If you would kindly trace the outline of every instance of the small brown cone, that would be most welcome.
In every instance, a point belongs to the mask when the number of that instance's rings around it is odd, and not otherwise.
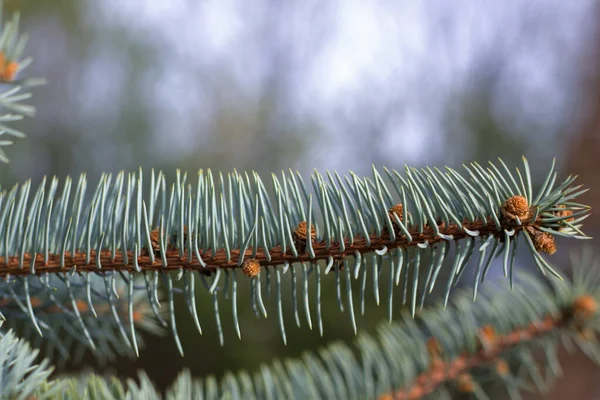
[[[475,390],[475,385],[473,379],[471,375],[466,373],[462,373],[458,378],[457,383],[458,390],[463,393],[473,393]]]
[[[259,261],[253,258],[251,259],[246,259],[243,264],[242,269],[243,273],[249,277],[253,278],[254,277],[258,276],[260,272],[260,265]]]
[[[575,315],[579,317],[585,318],[589,318],[593,316],[597,312],[598,306],[596,299],[590,295],[582,295],[575,299],[573,303],[573,310]]]
[[[11,61],[6,64],[1,72],[1,77],[2,81],[7,82],[12,82],[14,79],[19,69],[19,65],[17,62]]]
[[[299,238],[297,239],[304,240],[304,242],[307,238],[308,229],[307,228],[307,221],[303,221],[298,224],[298,225],[293,233],[295,233],[293,234]],[[312,225],[310,234],[312,241],[316,240],[316,229],[314,225]]]
[[[497,373],[501,376],[507,376],[510,372],[510,368],[506,360],[501,359],[497,361],[495,368]]]
[[[403,222],[403,204],[399,203],[391,207],[388,211],[388,213],[393,224],[395,221],[394,215],[396,215],[401,222]]]
[[[308,235],[308,225],[306,221],[301,221],[298,225],[292,234],[294,242],[294,245],[297,251],[304,252]],[[314,225],[311,225],[310,233],[311,241],[313,243],[316,239],[316,229]]]
[[[535,249],[541,252],[551,255],[556,252],[556,243],[554,238],[551,234],[544,232],[539,231],[535,230],[533,237],[533,241]]]
[[[152,249],[152,250],[155,255],[160,255],[160,233],[159,229],[155,229],[150,232],[151,245]]]
[[[516,195],[509,198],[505,201],[501,208],[501,212],[504,217],[512,221],[516,220],[518,218],[522,221],[527,220],[530,216],[530,211],[528,203],[526,198],[520,195]]]

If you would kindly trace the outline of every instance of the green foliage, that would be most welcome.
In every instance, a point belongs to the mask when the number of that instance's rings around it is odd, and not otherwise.
[[[152,400],[158,400],[162,397],[145,373],[140,372],[139,380],[139,384],[130,379],[124,384],[116,378],[112,377],[104,377],[92,374],[74,378],[66,379],[60,383],[65,387],[56,399],[72,400],[70,399],[125,400],[135,400],[139,399]],[[188,391],[188,396],[178,398],[191,398]],[[41,393],[45,393],[42,389]]]
[[[315,192],[310,194],[300,174],[272,175],[274,193],[270,194],[258,174],[219,174],[216,180],[211,171],[199,171],[195,187],[189,183],[187,174],[178,173],[176,181],[168,186],[164,174],[151,172],[149,190],[144,192],[142,172],[102,176],[90,200],[86,201],[87,180],[82,174],[74,191],[69,177],[59,191],[59,180],[43,181],[32,196],[30,182],[0,193],[0,232],[5,233],[0,245],[0,273],[7,278],[0,285],[0,296],[18,305],[13,311],[27,315],[41,336],[45,316],[33,306],[32,297],[61,306],[51,295],[59,287],[71,303],[84,299],[93,311],[95,302],[109,305],[123,341],[137,352],[135,325],[122,323],[115,305],[118,283],[129,287],[128,312],[135,311],[134,294],[141,286],[132,284],[136,276],[143,275],[147,283],[140,288],[146,291],[153,310],[159,309],[158,292],[161,281],[167,291],[171,329],[180,348],[174,312],[174,280],[184,279],[184,295],[198,332],[203,332],[196,312],[195,275],[212,297],[220,339],[224,341],[219,313],[219,298],[231,296],[235,329],[242,337],[237,311],[238,270],[251,258],[260,264],[260,274],[250,279],[254,313],[268,317],[262,291],[275,292],[281,336],[286,341],[283,319],[282,278],[290,272],[292,285],[291,300],[296,311],[298,268],[301,272],[302,301],[308,327],[313,325],[308,287],[316,284],[316,325],[322,334],[320,290],[322,276],[334,272],[340,305],[342,309],[341,285],[345,281],[349,313],[356,333],[351,280],[360,280],[361,310],[370,276],[377,304],[381,301],[379,276],[387,260],[390,271],[387,286],[389,316],[392,320],[394,286],[404,277],[403,304],[410,300],[413,315],[437,282],[444,261],[455,244],[455,257],[448,280],[444,283],[446,300],[473,254],[479,258],[473,287],[475,296],[494,258],[503,255],[505,275],[512,277],[518,237],[523,237],[541,272],[557,274],[539,253],[533,238],[542,233],[577,238],[585,237],[579,228],[589,209],[573,201],[584,190],[572,185],[572,177],[557,185],[555,171],[551,169],[539,192],[534,196],[527,163],[524,159],[524,171],[511,174],[503,163],[504,173],[491,163],[487,170],[476,164],[466,167],[468,179],[453,170],[407,168],[404,177],[396,171],[385,169],[389,183],[373,168],[373,179],[328,174],[329,182],[316,172],[311,178]],[[89,323],[72,307],[79,340],[95,347]],[[520,218],[502,210],[507,199],[517,195],[526,199],[528,207]],[[315,239],[305,241],[293,227],[304,221],[315,228]],[[104,282],[104,296],[91,297],[91,280]],[[425,284],[418,282],[422,259],[429,259]],[[387,212],[397,203],[404,205],[400,214]],[[407,294],[412,269],[411,294]],[[49,274],[61,276],[49,282]],[[421,284],[422,295],[416,298]],[[74,289],[84,284],[85,290]]]
[[[30,348],[29,344],[18,338],[10,331],[0,337],[0,398],[5,399],[11,399],[24,400],[35,394],[40,387],[46,385],[45,389],[37,399],[50,399],[60,389],[60,385],[54,384],[47,384],[47,380],[51,375],[53,368],[49,366],[49,360],[44,360],[39,364],[35,364],[36,359],[39,351]]]
[[[19,34],[19,15],[15,14],[10,22],[0,25],[1,32],[0,41],[0,111],[0,147],[0,161],[7,163],[8,159],[3,148],[14,143],[10,140],[5,140],[1,135],[7,135],[19,138],[24,137],[24,133],[10,126],[12,122],[21,120],[25,117],[32,117],[35,113],[35,108],[22,102],[32,97],[31,93],[25,92],[30,88],[44,83],[43,79],[28,78],[20,79],[15,79],[15,75],[24,69],[32,62],[31,58],[22,58],[25,47],[28,39],[26,35]],[[2,14],[2,4],[0,4],[0,22]]]
[[[50,359],[63,362],[70,359],[77,363],[83,356],[86,349],[94,350],[97,358],[100,362],[113,361],[117,355],[135,356],[143,344],[142,338],[136,334],[134,343],[128,335],[134,323],[137,327],[156,334],[163,334],[165,330],[156,319],[142,290],[143,282],[131,281],[132,297],[129,302],[129,282],[114,279],[106,283],[103,278],[92,274],[81,277],[66,273],[41,276],[30,280],[18,278],[14,281],[2,283],[3,302],[2,313],[6,319],[5,327],[13,329],[22,338],[29,339],[35,348],[45,348],[44,356]],[[30,312],[36,313],[36,322],[32,325],[29,318]],[[158,316],[165,314],[157,311]]]
[[[574,279],[548,286],[536,276],[520,274],[514,289],[504,282],[486,286],[477,302],[473,303],[466,289],[453,296],[452,305],[446,309],[442,303],[420,313],[416,319],[407,313],[397,322],[381,324],[377,336],[360,333],[353,347],[337,342],[315,353],[306,353],[299,359],[280,361],[258,367],[253,373],[227,373],[221,380],[213,377],[195,381],[186,370],[166,393],[166,399],[294,399],[373,398],[409,389],[422,382],[416,377],[431,370],[435,360],[430,345],[432,337],[439,344],[438,359],[451,367],[462,359],[471,361],[462,365],[461,373],[473,376],[475,382],[501,383],[511,398],[520,398],[519,392],[533,390],[546,391],[561,372],[556,353],[558,346],[578,347],[596,362],[600,364],[600,347],[594,336],[600,331],[599,314],[594,310],[578,307],[578,299],[589,297],[595,308],[600,300],[600,272],[588,253],[577,262]],[[93,375],[71,378],[52,385],[63,388],[63,399],[162,399],[145,374],[141,373],[139,385],[130,380],[125,384],[113,378],[104,378]],[[458,385],[457,377],[448,370],[447,375],[424,393],[437,398],[448,398]],[[472,389],[479,398],[485,398],[486,385]],[[494,333],[495,340],[488,334],[487,339],[482,335],[483,327]],[[498,361],[507,361],[508,370],[498,369]],[[542,359],[534,357],[541,349]],[[520,331],[518,340],[512,339]]]
[[[315,193],[310,193],[299,173],[272,175],[273,193],[269,193],[259,175],[233,172],[226,177],[199,170],[195,186],[189,183],[187,174],[178,173],[176,181],[168,186],[164,174],[151,172],[149,190],[144,190],[142,173],[103,175],[88,202],[86,198],[87,181],[82,174],[73,192],[73,181],[68,177],[60,191],[58,179],[44,180],[31,196],[31,182],[0,192],[0,230],[4,235],[0,245],[0,273],[7,278],[0,286],[0,297],[13,300],[41,334],[44,310],[38,317],[31,296],[60,305],[50,294],[60,286],[72,303],[84,299],[92,310],[99,303],[109,305],[123,341],[137,352],[135,325],[123,323],[116,310],[116,284],[128,286],[128,310],[135,311],[134,292],[141,287],[132,283],[136,276],[143,275],[147,283],[140,288],[146,291],[153,310],[159,309],[158,290],[161,282],[167,290],[171,329],[180,348],[174,312],[174,280],[184,279],[184,296],[198,332],[203,332],[196,310],[195,275],[212,297],[216,322],[223,344],[222,323],[219,313],[219,298],[230,296],[235,328],[241,338],[237,309],[238,272],[248,259],[260,263],[260,274],[250,279],[253,307],[257,315],[268,316],[262,292],[275,293],[281,334],[285,343],[282,281],[285,274],[291,273],[291,302],[296,313],[298,279],[302,286],[301,297],[308,327],[314,323],[322,334],[320,290],[322,276],[333,272],[342,309],[341,285],[345,281],[348,309],[356,333],[356,325],[351,280],[360,280],[361,311],[364,303],[367,280],[371,280],[376,302],[380,303],[380,273],[388,265],[387,300],[390,321],[392,317],[394,288],[404,275],[403,303],[410,303],[413,315],[437,282],[442,265],[454,243],[455,257],[448,280],[443,282],[446,300],[473,255],[479,256],[473,285],[474,297],[494,258],[503,255],[505,275],[512,277],[519,236],[523,238],[541,272],[558,275],[539,253],[535,235],[546,234],[585,238],[579,227],[589,208],[573,201],[583,190],[573,185],[573,176],[557,185],[557,174],[552,168],[538,193],[534,197],[527,161],[514,176],[502,162],[503,173],[492,163],[487,170],[475,163],[466,168],[467,179],[451,168],[446,170],[406,168],[405,176],[386,168],[387,183],[374,167],[372,179],[328,174],[329,182],[316,172],[311,178]],[[513,196],[522,196],[528,204],[520,218],[503,210],[504,203]],[[81,343],[84,336],[90,347],[95,348],[88,323],[73,307]],[[106,295],[90,298],[92,275],[99,275]],[[303,221],[314,228],[314,240],[303,240],[297,227]],[[418,282],[422,259],[428,259],[426,282]],[[397,203],[404,205],[400,213],[387,212]],[[86,290],[74,290],[77,275]],[[311,285],[317,285],[316,298],[308,297]],[[316,311],[316,322],[310,309],[311,299]],[[61,276],[49,282],[49,275]]]

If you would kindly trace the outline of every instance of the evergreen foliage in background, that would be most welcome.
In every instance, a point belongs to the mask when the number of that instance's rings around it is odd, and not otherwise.
[[[386,399],[449,398],[456,391],[484,398],[490,382],[500,383],[514,399],[524,390],[547,390],[551,379],[561,374],[556,355],[557,346],[576,346],[598,362],[598,276],[590,253],[575,262],[574,280],[564,280],[545,258],[557,251],[555,236],[585,240],[582,224],[590,209],[576,200],[585,190],[574,184],[575,177],[560,178],[552,165],[541,185],[534,185],[526,159],[513,173],[503,162],[465,165],[464,171],[432,168],[375,169],[370,177],[314,172],[308,181],[292,170],[272,175],[269,183],[253,172],[215,173],[209,170],[192,175],[178,171],[174,182],[158,171],[105,174],[94,184],[85,178],[45,179],[36,188],[28,181],[0,191],[0,316],[3,320],[0,343],[0,398],[30,399],[57,398],[147,399],[162,398],[143,371],[138,382],[92,375],[50,378],[52,364],[80,358],[89,349],[102,361],[111,361],[118,355],[138,355],[144,349],[139,330],[161,335],[168,330],[183,355],[175,312],[175,302],[184,301],[189,311],[188,321],[201,333],[206,324],[216,323],[221,345],[227,343],[222,325],[231,323],[241,340],[243,330],[237,304],[250,301],[256,318],[277,318],[283,343],[287,342],[283,303],[292,305],[293,321],[323,333],[322,281],[334,280],[338,307],[346,312],[356,334],[356,313],[364,313],[368,287],[377,304],[386,304],[389,322],[382,324],[377,335],[359,334],[353,347],[339,342],[295,360],[279,360],[250,372],[227,373],[224,378],[193,379],[188,372],[183,372],[163,398],[298,398],[375,398]],[[21,59],[26,39],[18,34],[18,16],[3,26],[0,47],[0,82],[6,89],[0,96],[0,107],[8,112],[0,118],[3,124],[33,114],[33,108],[20,103],[30,96],[21,92],[42,81],[16,78],[30,61]],[[214,322],[200,320],[196,290],[207,292],[214,311]],[[535,276],[515,272],[517,253],[528,252],[539,273]],[[506,280],[483,283],[495,259],[499,259]],[[426,295],[441,287],[440,305],[424,308]],[[460,279],[472,276],[471,290],[452,290]],[[239,285],[250,285],[251,299],[238,299]],[[22,132],[0,123],[0,134],[22,136]],[[221,319],[221,307],[231,307],[233,320]],[[400,305],[407,305],[407,311],[394,316]],[[545,363],[535,359],[538,350],[545,356]],[[272,296],[274,309],[267,309]],[[0,147],[0,159],[7,160]]]

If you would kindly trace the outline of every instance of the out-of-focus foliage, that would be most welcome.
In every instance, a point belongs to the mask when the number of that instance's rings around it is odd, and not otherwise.
[[[557,355],[557,347],[563,346],[578,348],[596,363],[600,364],[598,309],[600,276],[589,251],[574,261],[578,263],[573,281],[555,282],[551,289],[536,278],[526,274],[518,276],[516,290],[505,283],[485,288],[479,302],[472,302],[468,291],[457,294],[448,309],[441,304],[423,311],[416,320],[407,313],[397,322],[380,325],[377,337],[361,333],[353,347],[338,342],[316,352],[308,352],[298,359],[272,362],[248,372],[228,373],[220,380],[212,376],[205,379],[193,379],[188,371],[183,372],[167,391],[165,399],[322,399],[421,398],[416,393],[450,399],[450,393],[470,394],[482,399],[496,384],[513,399],[521,399],[520,392],[535,390],[546,393],[555,379],[561,375],[561,367]],[[63,399],[95,398],[114,399],[157,399],[162,398],[146,375],[142,373],[138,384],[131,380],[124,384],[115,379],[95,375],[67,378],[50,386],[63,388]],[[38,391],[43,396],[45,388]],[[4,350],[0,339],[0,351]]]
[[[19,30],[20,14],[14,14],[10,20],[2,21],[2,4],[0,4],[0,91],[0,96],[0,162],[8,163],[8,158],[3,148],[13,143],[10,137],[22,138],[26,135],[21,131],[11,126],[13,122],[21,120],[25,117],[32,117],[35,113],[35,108],[22,102],[30,99],[31,93],[23,92],[34,86],[44,83],[42,79],[23,78],[21,71],[29,66],[32,61],[32,57],[23,57],[28,38],[26,34],[22,35]]]

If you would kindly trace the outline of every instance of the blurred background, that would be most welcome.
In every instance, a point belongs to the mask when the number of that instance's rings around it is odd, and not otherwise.
[[[38,183],[44,175],[64,176],[86,172],[93,182],[101,173],[152,167],[172,173],[177,169],[256,170],[264,176],[290,167],[306,175],[314,169],[369,174],[372,163],[401,169],[404,164],[460,167],[464,162],[502,159],[515,166],[525,154],[539,183],[554,157],[565,175],[580,174],[580,183],[595,187],[600,167],[600,2],[581,0],[575,2],[510,0],[491,2],[452,1],[406,2],[366,2],[297,0],[250,2],[238,0],[203,1],[181,0],[160,1],[7,0],[6,11],[21,10],[24,31],[31,36],[26,54],[35,58],[26,75],[46,77],[50,83],[33,91],[38,116],[19,125],[29,136],[7,150],[12,164],[0,168],[2,187],[31,178]],[[222,375],[225,370],[252,369],[277,357],[293,357],[335,339],[352,340],[349,318],[332,307],[325,311],[325,336],[288,323],[288,347],[282,345],[275,318],[258,321],[247,308],[243,341],[237,340],[225,310],[225,347],[219,348],[210,305],[200,312],[208,331],[200,337],[187,316],[181,318],[180,331],[187,357],[180,358],[171,338],[147,339],[148,347],[137,361],[122,360],[106,369],[128,377],[142,367],[161,388],[170,383],[182,367],[190,367],[195,376]],[[574,398],[600,398],[594,370],[578,357],[571,357],[562,386]],[[358,321],[362,330],[370,331],[386,314],[385,307],[374,308],[371,300],[369,316]],[[575,370],[578,383],[589,382],[578,397],[567,375]],[[587,193],[581,201],[600,207],[600,189]],[[599,225],[595,215],[588,221],[586,232],[593,236]],[[567,398],[557,390],[555,398]]]

